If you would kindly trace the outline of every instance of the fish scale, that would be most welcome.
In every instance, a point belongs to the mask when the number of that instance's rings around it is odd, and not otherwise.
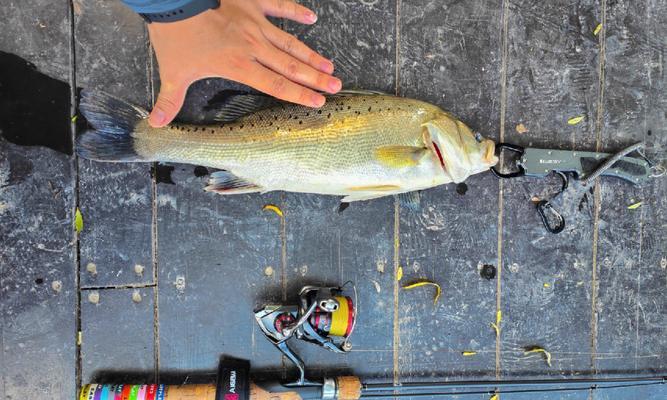
[[[292,104],[280,104],[241,116],[234,121],[209,125],[173,124],[163,128],[150,128],[144,113],[135,107],[138,117],[131,129],[131,143],[134,154],[124,156],[134,159],[194,164],[226,170],[228,175],[212,188],[221,193],[248,192],[253,186],[258,191],[282,190],[347,196],[347,202],[427,188],[453,181],[461,181],[471,174],[483,171],[496,162],[491,140],[477,141],[469,128],[448,113],[433,105],[421,101],[380,94],[358,93],[330,97],[322,108],[314,109]],[[100,100],[85,107],[93,114],[103,108],[105,101]],[[234,109],[232,105],[222,105],[221,113]],[[227,181],[233,182],[232,187],[223,187]],[[245,108],[245,98],[238,98]],[[132,114],[124,109],[123,116]]]

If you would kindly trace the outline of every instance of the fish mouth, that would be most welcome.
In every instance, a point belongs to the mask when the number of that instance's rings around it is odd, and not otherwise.
[[[498,163],[499,159],[495,154],[495,143],[491,140],[485,139],[482,144],[484,147],[483,157],[483,161],[490,167],[494,166]]]

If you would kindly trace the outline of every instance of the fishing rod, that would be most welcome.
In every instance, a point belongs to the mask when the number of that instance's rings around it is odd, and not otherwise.
[[[663,385],[667,382],[666,376],[641,376],[610,378],[570,378],[526,380],[453,381],[403,383],[399,384],[367,382],[356,376],[341,376],[316,380],[306,378],[304,362],[288,345],[289,340],[300,340],[317,345],[335,353],[345,353],[351,350],[350,336],[354,330],[357,313],[356,289],[352,286],[346,290],[347,283],[341,287],[305,286],[299,293],[298,305],[268,305],[254,311],[254,316],[262,332],[298,369],[298,378],[291,382],[269,381],[251,381],[249,361],[226,358],[221,360],[215,384],[153,385],[133,385],[129,384],[111,385],[90,384],[82,387],[79,400],[336,400],[387,399],[401,397],[444,397],[457,395],[558,392],[602,390]]]

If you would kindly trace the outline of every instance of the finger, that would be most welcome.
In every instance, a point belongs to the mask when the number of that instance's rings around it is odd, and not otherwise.
[[[288,79],[292,81],[316,90],[332,93],[338,92],[341,88],[342,84],[339,79],[327,74],[321,72],[302,62],[288,54],[272,46],[257,56],[257,60],[263,65],[284,76]]]
[[[149,116],[149,124],[156,128],[162,127],[170,123],[176,116],[180,110],[183,104],[187,90],[188,84],[181,82],[177,84],[166,82],[162,84],[162,85],[156,102]]]
[[[272,24],[267,24],[267,29],[264,33],[265,37],[275,46],[285,52],[295,57],[301,61],[310,65],[314,68],[328,74],[332,74],[334,70],[334,66],[332,62],[311,49],[306,45],[294,36],[280,29]]]
[[[275,17],[288,19],[305,24],[314,24],[317,20],[317,16],[313,11],[291,0],[260,0],[260,4],[266,15]]]
[[[285,77],[256,62],[252,62],[247,68],[243,77],[239,81],[260,91],[280,99],[310,107],[320,107],[324,104],[325,100],[324,96],[312,90],[291,81]]]

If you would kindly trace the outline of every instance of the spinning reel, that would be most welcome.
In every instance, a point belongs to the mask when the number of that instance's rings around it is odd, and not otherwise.
[[[321,386],[322,383],[313,382],[305,379],[305,367],[303,361],[288,346],[287,341],[293,337],[308,342],[316,344],[336,353],[345,353],[350,351],[352,346],[348,339],[354,330],[356,313],[355,307],[356,301],[356,288],[353,287],[355,298],[343,295],[343,288],[347,283],[341,287],[326,287],[304,286],[299,293],[299,305],[268,305],[255,311],[255,317],[263,333],[276,347],[296,365],[299,371],[299,380],[284,386]]]

